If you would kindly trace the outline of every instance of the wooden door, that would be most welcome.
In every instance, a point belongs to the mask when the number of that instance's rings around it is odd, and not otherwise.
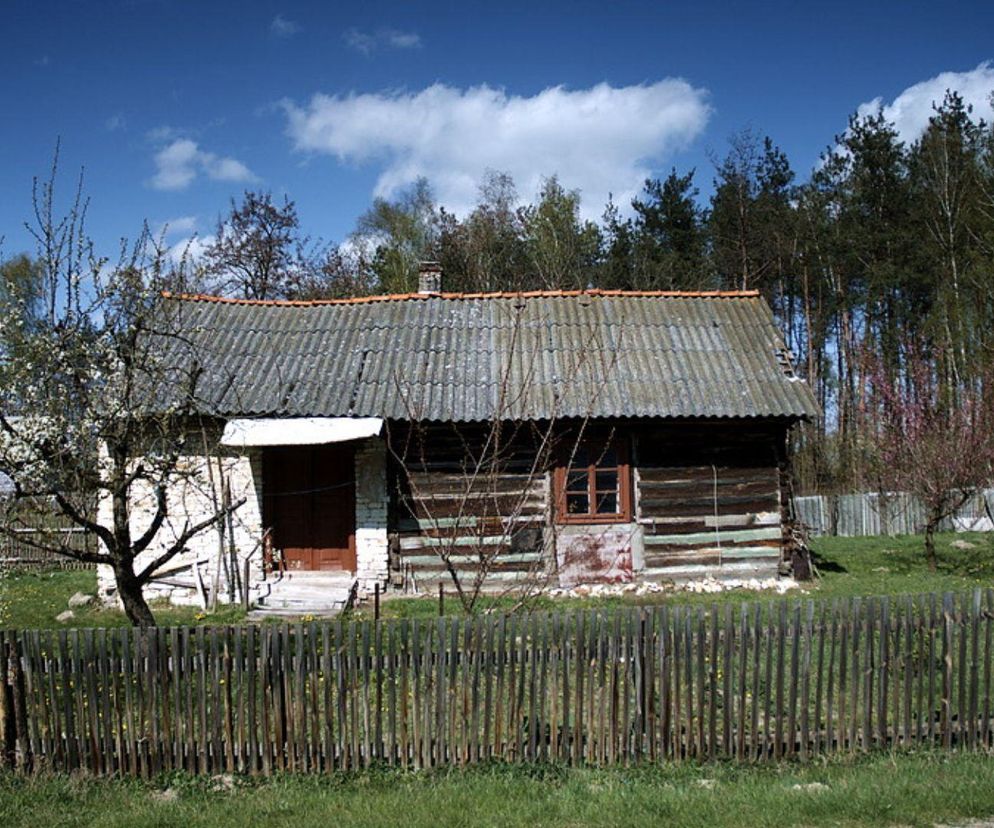
[[[270,548],[281,551],[287,570],[355,570],[355,503],[354,448],[347,444],[337,445],[296,447],[275,447],[265,450],[263,461],[264,519],[271,532]]]

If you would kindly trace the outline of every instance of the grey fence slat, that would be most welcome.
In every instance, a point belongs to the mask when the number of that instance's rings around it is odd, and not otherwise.
[[[906,493],[893,493],[883,496],[878,493],[869,492],[838,495],[815,495],[794,497],[795,515],[812,536],[831,536],[850,537],[915,534],[922,534],[925,523],[925,509],[918,499]],[[953,531],[958,526],[969,529],[975,528],[979,531],[989,530],[988,505],[994,513],[994,489],[985,489],[968,499],[952,518],[944,520],[940,525],[941,531]]]

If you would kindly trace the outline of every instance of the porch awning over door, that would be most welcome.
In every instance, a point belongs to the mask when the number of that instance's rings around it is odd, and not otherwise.
[[[220,441],[222,445],[238,448],[301,445],[321,445],[377,437],[381,432],[384,420],[380,418],[359,418],[333,417],[324,418],[233,419],[226,424]]]

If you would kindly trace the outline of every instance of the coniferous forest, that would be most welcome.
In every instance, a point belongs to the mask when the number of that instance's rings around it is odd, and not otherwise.
[[[263,192],[246,192],[218,222],[201,255],[176,257],[172,287],[252,298],[316,298],[410,291],[416,287],[418,263],[429,258],[443,264],[446,291],[479,291],[602,288],[641,290],[755,289],[768,301],[786,338],[798,372],[814,389],[825,416],[797,436],[795,469],[798,491],[842,492],[867,484],[882,417],[902,431],[911,401],[929,397],[927,408],[953,415],[965,402],[987,397],[994,340],[994,129],[975,115],[955,92],[935,105],[928,127],[914,143],[905,143],[882,114],[855,116],[827,148],[813,171],[800,175],[772,138],[747,130],[732,137],[711,170],[673,170],[665,177],[649,179],[630,205],[607,203],[598,222],[585,219],[580,195],[550,176],[530,201],[506,174],[490,170],[481,181],[476,207],[459,218],[435,202],[430,181],[420,180],[396,200],[375,199],[343,244],[305,238],[295,204]],[[29,276],[38,264],[28,256],[5,261],[6,276]],[[893,399],[905,406],[895,421]]]

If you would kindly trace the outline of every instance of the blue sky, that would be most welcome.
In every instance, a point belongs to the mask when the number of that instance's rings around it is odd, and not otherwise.
[[[477,180],[490,167],[514,173],[522,197],[531,198],[541,175],[554,173],[583,192],[588,215],[600,215],[608,191],[624,203],[646,175],[696,167],[702,190],[710,185],[713,155],[724,153],[728,136],[745,126],[772,136],[803,176],[857,107],[878,100],[912,139],[945,86],[957,86],[983,110],[994,79],[994,2],[782,4],[634,2],[239,3],[130,0],[123,2],[7,2],[4,6],[0,73],[4,118],[0,141],[0,228],[5,256],[31,247],[22,223],[29,216],[32,175],[45,175],[56,139],[61,138],[64,195],[82,166],[90,199],[89,229],[103,251],[112,252],[119,236],[134,236],[144,218],[154,227],[170,222],[170,242],[209,232],[230,198],[250,186],[295,199],[308,234],[341,241],[375,194],[394,195],[419,173],[430,177],[442,202],[460,212],[472,203]]]

